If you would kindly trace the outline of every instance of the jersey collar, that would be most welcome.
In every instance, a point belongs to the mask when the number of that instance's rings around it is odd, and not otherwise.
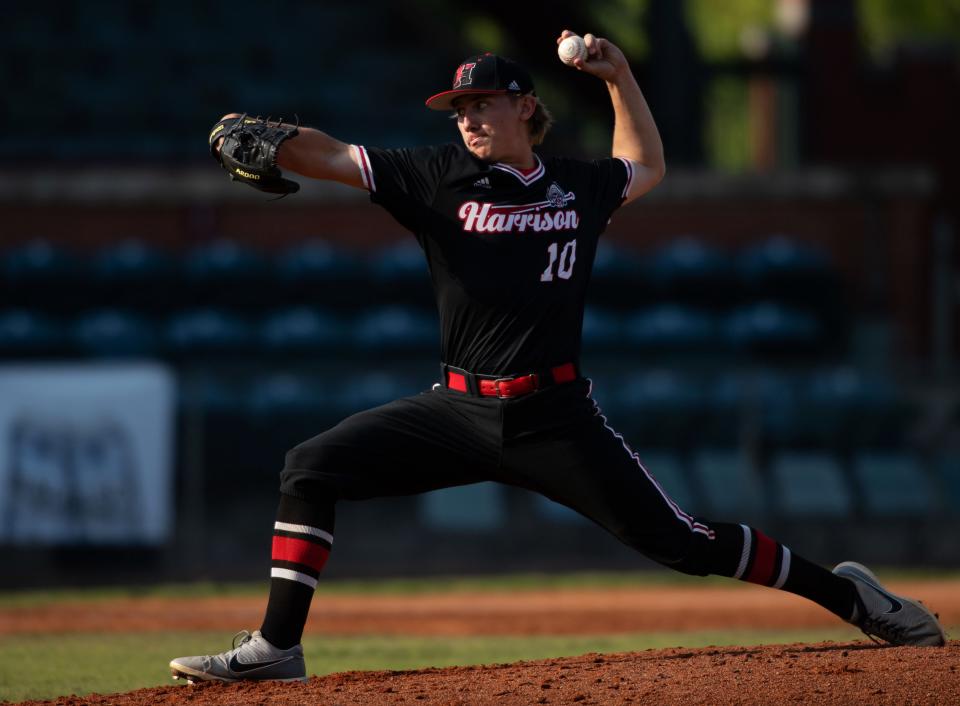
[[[545,174],[545,169],[543,164],[538,155],[534,153],[534,157],[536,162],[536,166],[532,172],[525,174],[519,170],[506,164],[500,163],[491,164],[491,168],[503,171],[513,175],[524,185],[528,186],[536,181]]]

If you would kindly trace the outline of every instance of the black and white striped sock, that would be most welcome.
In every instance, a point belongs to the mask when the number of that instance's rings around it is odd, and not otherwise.
[[[282,495],[274,528],[271,558],[271,590],[261,632],[264,638],[278,648],[286,649],[300,643],[319,575],[328,559],[333,542],[334,504],[316,504],[288,495]]]

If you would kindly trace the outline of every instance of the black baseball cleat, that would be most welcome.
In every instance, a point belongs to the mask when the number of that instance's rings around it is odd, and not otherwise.
[[[233,649],[216,655],[182,657],[176,658],[169,663],[173,679],[185,678],[190,684],[200,681],[211,681],[232,682],[246,680],[306,681],[305,667],[302,648],[300,644],[288,649],[276,648],[264,638],[259,631],[252,632],[242,631],[234,637]]]
[[[852,581],[856,589],[857,597],[853,616],[848,622],[860,628],[868,637],[881,639],[894,645],[927,646],[942,646],[946,644],[946,633],[935,615],[920,602],[888,592],[869,569],[857,562],[843,562],[833,569],[834,574]]]

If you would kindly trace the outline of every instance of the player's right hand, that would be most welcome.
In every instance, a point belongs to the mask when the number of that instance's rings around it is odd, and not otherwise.
[[[623,52],[615,45],[607,39],[595,37],[591,32],[582,36],[588,52],[588,57],[586,61],[578,59],[574,60],[573,66],[584,73],[588,73],[608,82],[614,82],[625,72],[630,72],[629,65]],[[567,37],[577,33],[565,29],[557,39],[557,45]]]

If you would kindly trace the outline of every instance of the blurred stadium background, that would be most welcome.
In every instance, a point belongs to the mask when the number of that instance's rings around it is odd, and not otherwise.
[[[486,49],[527,63],[559,123],[542,151],[592,157],[608,150],[611,117],[604,86],[559,64],[553,38],[565,27],[607,35],[628,52],[664,137],[670,173],[657,191],[614,217],[598,256],[584,329],[584,365],[605,413],[683,506],[712,518],[750,521],[823,563],[850,557],[899,565],[960,566],[960,389],[958,385],[960,89],[960,2],[953,0],[605,0],[588,3],[486,3],[464,12],[440,2],[257,3],[246,0],[151,3],[65,0],[51,5],[6,4],[0,36],[0,79],[6,98],[0,121],[0,583],[0,587],[265,577],[277,478],[286,449],[357,411],[426,388],[439,377],[437,324],[424,263],[414,241],[361,193],[316,182],[278,203],[228,181],[206,154],[206,129],[226,111],[293,117],[347,141],[391,147],[456,139],[448,120],[423,108],[422,99],[444,86],[461,57]],[[648,564],[566,509],[516,489],[482,484],[416,497],[341,505],[330,576],[636,567]]]

